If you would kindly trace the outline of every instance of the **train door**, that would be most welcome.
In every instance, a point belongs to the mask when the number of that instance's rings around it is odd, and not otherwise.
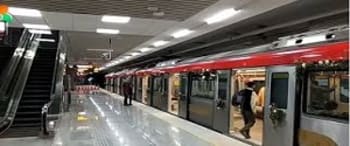
[[[147,104],[151,103],[148,101],[148,100],[150,96],[149,95],[149,84],[150,86],[148,79],[149,81],[149,76],[146,75],[146,76],[141,77],[142,81],[142,88],[141,86],[142,90],[142,96],[141,94],[142,98],[141,96],[142,100],[142,103]]]
[[[133,100],[137,100],[137,93],[138,89],[137,80],[137,76],[130,76],[131,80],[132,88],[133,88],[132,97]]]
[[[216,72],[203,72],[199,73],[195,73],[191,74],[191,79],[190,77],[191,85],[191,89],[189,98],[188,103],[189,101],[188,108],[188,118],[189,120],[207,127],[213,128],[214,116],[215,99],[217,91],[217,76]]]
[[[168,111],[173,114],[178,115],[179,107],[179,94],[180,78],[178,73],[174,73],[176,74],[172,74],[169,76],[168,85]]]
[[[123,77],[119,77],[119,86],[120,84],[119,88],[119,92],[120,90],[119,95],[123,96],[124,92],[123,91],[123,85],[124,81]]]
[[[120,86],[119,78],[117,76],[115,79],[116,84],[115,91],[116,89],[116,94],[120,94],[119,86]]]
[[[230,85],[231,71],[229,70],[220,70],[222,71],[217,71],[217,80],[218,84],[217,87],[217,91],[215,99],[214,110],[213,129],[214,129],[223,133],[228,134],[229,130],[230,108]]]
[[[153,77],[152,94],[152,106],[153,106],[164,111],[168,111],[168,77],[167,75],[163,75],[161,76],[157,76]]]
[[[189,84],[189,74],[185,73],[181,73],[179,77],[180,78],[179,80],[180,86],[179,91],[180,89],[179,98],[179,106],[178,115],[182,118],[187,119],[188,117],[188,104]]]
[[[114,78],[112,77],[110,78],[111,82],[110,92],[114,93],[112,92],[114,92],[114,87],[115,85]]]
[[[265,107],[264,122],[263,146],[291,146],[295,145],[295,129],[295,125],[298,120],[295,115],[297,110],[294,108],[299,106],[295,104],[296,96],[295,98],[296,86],[296,67],[292,66],[277,66],[268,68],[267,73],[267,77],[268,81],[267,86]]]
[[[142,84],[143,80],[142,77],[137,76],[136,79],[137,79],[136,84],[136,101],[142,102],[142,88],[143,82]]]
[[[162,89],[163,87],[161,97],[161,102],[162,106],[161,104],[163,110],[168,112],[169,98],[169,75],[163,75],[162,82]]]
[[[153,99],[152,95],[153,97],[153,90],[152,92],[153,82],[153,76],[148,76],[147,79],[147,84],[148,82],[147,86],[148,84],[147,89],[147,99],[146,100],[148,104],[152,106]]]

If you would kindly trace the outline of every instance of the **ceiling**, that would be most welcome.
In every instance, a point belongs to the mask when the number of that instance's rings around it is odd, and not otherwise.
[[[107,50],[112,50],[112,59],[119,55],[135,47],[141,43],[151,38],[153,36],[131,35],[123,35],[125,34],[114,36],[97,34],[90,32],[78,32],[70,31],[65,33],[68,36],[70,45],[73,49],[69,50],[68,54],[69,54],[71,62],[75,62],[77,64],[84,64],[88,63],[101,64],[107,61],[101,57],[103,53],[107,53]],[[81,38],[85,38],[82,43]],[[111,39],[111,45],[109,44]]]
[[[65,31],[69,42],[68,63],[73,64],[88,64],[92,63],[100,65],[105,65],[112,60],[102,60],[102,54],[107,52],[106,49],[112,49],[112,58],[117,59],[136,51],[144,47],[150,47],[152,43],[158,40],[167,40],[171,42],[167,45],[161,47],[157,47],[152,50],[141,55],[145,55],[191,39],[214,31],[218,29],[241,21],[297,1],[298,0],[199,0],[68,0],[2,0],[1,2],[7,4],[12,7],[20,7],[37,9],[42,12],[42,18],[32,18],[15,16],[15,21],[9,27],[23,27],[22,23],[48,24],[51,29]],[[241,12],[228,20],[214,25],[207,25],[203,20],[222,10],[229,8],[235,8]],[[105,23],[101,21],[102,15],[131,16],[130,22],[126,24]],[[172,38],[171,34],[182,28],[187,28],[195,30],[195,33],[183,38],[177,39]],[[96,28],[101,28],[116,29],[120,30],[120,35],[102,35],[96,33]],[[109,39],[111,39],[112,47],[109,46]],[[159,15],[162,11],[165,15]],[[95,51],[88,51],[91,49]]]
[[[13,6],[21,7],[32,8],[50,12],[59,12],[80,14],[103,15],[107,14],[112,15],[122,15],[139,18],[172,20],[181,21],[186,19],[211,5],[219,0],[2,0],[2,4],[3,3]],[[164,14],[162,17],[162,12]]]

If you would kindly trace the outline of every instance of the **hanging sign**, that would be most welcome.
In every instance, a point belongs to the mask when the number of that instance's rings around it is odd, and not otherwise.
[[[0,5],[0,21],[7,23],[11,23],[13,22],[13,18],[12,16],[8,11],[8,6],[6,5]]]

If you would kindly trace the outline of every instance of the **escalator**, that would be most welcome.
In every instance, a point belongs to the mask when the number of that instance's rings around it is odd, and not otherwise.
[[[43,105],[50,101],[50,97],[53,78],[54,66],[55,68],[56,53],[57,49],[47,48],[38,48],[37,52],[32,65],[26,85],[24,89],[20,103],[19,103],[15,118],[11,126],[2,137],[15,137],[19,136],[23,137],[30,136],[38,136],[41,126],[41,113]]]

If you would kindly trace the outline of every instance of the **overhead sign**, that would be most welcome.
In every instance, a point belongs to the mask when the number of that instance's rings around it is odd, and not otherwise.
[[[9,23],[13,22],[13,18],[12,16],[8,11],[8,6],[6,5],[0,5],[0,21],[4,22]]]

